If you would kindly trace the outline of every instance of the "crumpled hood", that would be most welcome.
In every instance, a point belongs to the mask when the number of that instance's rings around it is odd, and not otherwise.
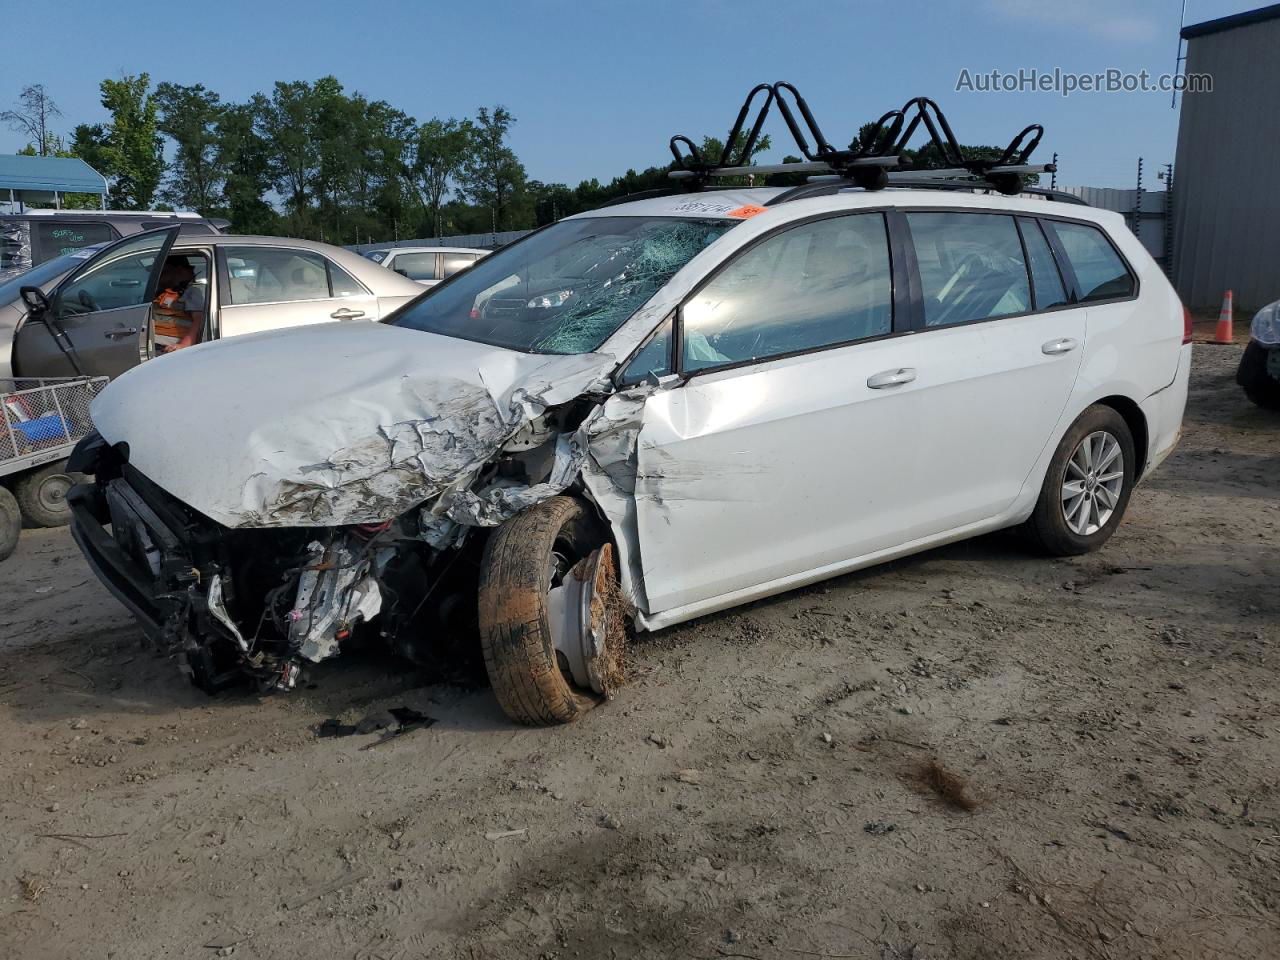
[[[274,331],[195,347],[145,363],[110,384],[94,401],[91,413],[96,428],[109,443],[127,442],[130,463],[161,488],[227,527],[327,526],[390,520],[478,470],[515,432],[545,409],[602,385],[616,360],[604,354],[565,356],[532,355],[382,324],[332,324]]]

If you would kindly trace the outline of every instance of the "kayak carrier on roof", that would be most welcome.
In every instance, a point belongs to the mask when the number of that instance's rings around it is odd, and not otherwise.
[[[889,186],[923,186],[948,189],[987,188],[1009,195],[1025,192],[1024,175],[1056,172],[1054,164],[1031,164],[1027,161],[1043,136],[1044,128],[1032,123],[1019,132],[996,159],[967,156],[938,105],[924,96],[911,99],[901,109],[885,112],[865,135],[856,134],[847,149],[837,149],[826,139],[806,101],[792,84],[782,80],[773,84],[758,84],[748,93],[717,159],[705,158],[691,138],[676,134],[668,143],[676,165],[669,175],[687,190],[703,190],[714,178],[777,174],[810,174],[810,184],[832,183],[837,191],[851,185],[874,191]],[[796,163],[751,165],[750,159],[756,148],[764,123],[775,102],[804,161]],[[944,167],[913,170],[903,151],[922,125]],[[749,129],[744,129],[754,106],[756,112]]]

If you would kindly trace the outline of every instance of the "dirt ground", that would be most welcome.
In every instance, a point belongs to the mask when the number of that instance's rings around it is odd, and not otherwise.
[[[139,647],[135,626],[87,570],[66,531],[29,531],[0,572],[0,954],[6,958],[561,958],[1118,958],[1280,957],[1280,418],[1251,407],[1233,381],[1239,348],[1199,347],[1184,440],[1176,454],[1134,494],[1126,523],[1102,553],[1063,562],[1030,556],[1006,534],[948,547],[640,639],[633,648],[632,681],[617,700],[564,729],[526,730],[508,724],[488,692],[435,685],[400,661],[370,654],[325,665],[294,695],[207,697],[187,685],[172,663]],[[318,724],[403,704],[439,721],[374,747],[378,734],[318,738]],[[927,775],[931,760],[967,783]]]

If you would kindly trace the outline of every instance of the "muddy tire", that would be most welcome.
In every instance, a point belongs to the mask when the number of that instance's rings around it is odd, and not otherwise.
[[[490,536],[485,548],[479,581],[479,626],[486,671],[500,706],[511,719],[524,725],[541,726],[572,722],[599,699],[572,686],[562,670],[553,643],[546,600],[558,567],[562,572],[598,547],[605,539],[595,519],[581,502],[569,496],[557,496],[522,512],[507,521]]]
[[[1076,556],[1097,550],[1111,537],[1123,518],[1134,484],[1136,459],[1132,435],[1124,418],[1110,406],[1094,405],[1085,410],[1064,435],[1050,463],[1035,510],[1023,527],[1023,532],[1034,548],[1053,556]]]
[[[65,496],[72,485],[88,481],[84,474],[70,472],[66,469],[67,461],[63,460],[45,466],[24,475],[14,482],[14,492],[24,518],[33,525],[43,527],[57,527],[69,524],[71,517],[71,511]]]
[[[7,488],[0,486],[0,562],[9,557],[16,550],[22,527],[22,518],[19,506],[15,497]]]

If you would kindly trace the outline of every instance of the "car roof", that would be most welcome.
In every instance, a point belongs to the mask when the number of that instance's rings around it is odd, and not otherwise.
[[[1122,215],[1086,205],[1059,201],[1030,194],[1011,196],[985,191],[927,189],[891,186],[884,189],[871,191],[850,187],[839,192],[788,201],[772,206],[768,204],[792,188],[746,188],[682,193],[615,204],[578,214],[565,219],[579,219],[617,216],[710,218],[739,217],[745,219],[761,211],[742,208],[767,207],[768,212],[792,213],[796,218],[819,208],[825,210],[881,208],[888,206],[999,210],[1021,213],[1048,215],[1099,222],[1112,226],[1123,221]]]
[[[244,247],[267,246],[316,252],[328,257],[379,295],[388,296],[407,295],[418,296],[422,291],[422,286],[415,281],[394,272],[367,258],[347,249],[322,242],[286,237],[247,235],[210,234],[201,236],[180,235],[173,246],[175,252],[210,246],[240,246]]]
[[[53,217],[71,219],[83,218],[90,219],[186,219],[203,220],[208,219],[197,212],[185,211],[132,211],[40,208],[26,210],[19,213],[0,214],[0,219],[19,219]]]
[[[464,253],[487,254],[492,251],[480,248],[475,248],[444,246],[393,246],[365,252],[401,253],[408,252],[417,253]]]

